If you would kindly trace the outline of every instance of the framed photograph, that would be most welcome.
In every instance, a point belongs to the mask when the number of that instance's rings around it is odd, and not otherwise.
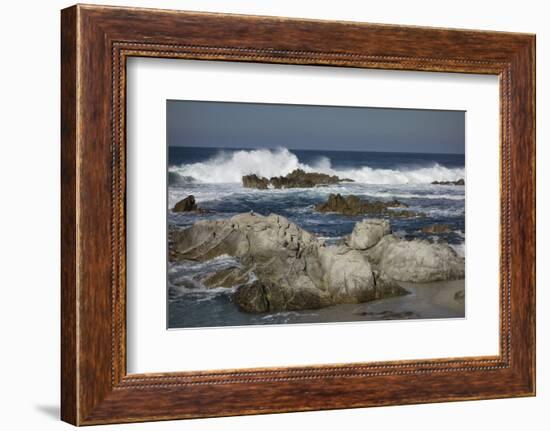
[[[62,347],[62,420],[82,425],[528,396],[535,395],[535,35],[81,5],[62,10]]]

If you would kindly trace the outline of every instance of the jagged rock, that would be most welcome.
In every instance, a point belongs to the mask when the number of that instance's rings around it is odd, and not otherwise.
[[[458,179],[460,180],[452,181],[434,181],[430,184],[437,185],[451,185],[464,186],[465,184],[465,183],[464,179]]]
[[[366,219],[357,223],[356,223],[350,236],[345,241],[348,246],[354,249],[361,250],[367,249],[378,243],[383,236],[389,234],[391,231],[389,222],[387,220],[379,219]]]
[[[174,212],[184,212],[197,211],[198,207],[195,201],[194,195],[190,195],[185,198],[177,203],[176,204],[173,209]]]
[[[346,247],[325,247],[320,250],[321,266],[325,274],[322,280],[328,290],[320,289],[312,283],[310,278],[302,274],[297,284],[298,288],[289,285],[286,280],[276,283],[270,281],[262,282],[258,281],[239,287],[234,297],[234,301],[244,310],[248,312],[258,312],[292,310],[315,309],[339,303],[355,303],[408,294],[408,292],[384,274],[379,273],[375,284],[375,273],[373,273],[370,266],[359,253]],[[373,284],[371,288],[365,289],[365,279],[369,285]]]
[[[343,196],[340,194],[330,194],[327,201],[316,205],[315,209],[320,212],[331,212],[338,213],[349,216],[355,216],[367,214],[380,215],[385,215],[393,217],[407,217],[424,216],[424,214],[418,213],[411,211],[396,211],[391,208],[406,208],[407,205],[394,199],[394,200],[386,202],[384,201],[370,201],[365,199],[361,199],[357,196],[353,195]]]
[[[417,239],[410,241],[398,238],[394,235],[386,235],[373,247],[364,252],[370,262],[390,277],[398,281],[423,282],[464,278],[465,272],[464,259],[458,256],[454,250],[446,243],[431,243],[427,241]]]
[[[263,313],[269,311],[269,304],[266,292],[262,284],[257,279],[254,282],[240,286],[235,293],[233,300],[243,310],[250,313]]]
[[[242,309],[259,312],[263,310],[271,311],[313,309],[341,303],[357,303],[375,299],[377,295],[372,270],[368,261],[362,253],[345,246],[325,246],[324,242],[280,216],[273,214],[267,217],[246,213],[225,220],[196,222],[191,228],[172,233],[174,259],[208,260],[225,254],[238,258],[244,269],[256,276],[256,282],[238,287],[233,299]]]
[[[451,232],[452,228],[450,225],[446,224],[434,224],[432,225],[426,226],[421,229],[422,232],[428,234],[438,234]]]
[[[202,282],[208,286],[217,287],[239,286],[233,296],[234,302],[245,311],[254,312],[313,309],[341,303],[357,303],[399,295],[408,293],[399,285],[398,281],[423,282],[464,278],[464,259],[458,256],[448,244],[417,240],[407,241],[389,233],[389,223],[384,220],[367,220],[357,223],[352,234],[345,244],[330,246],[286,219],[275,214],[264,216],[247,213],[222,220],[204,220],[196,222],[192,227],[171,232],[172,259],[206,261],[225,254],[238,259],[240,266],[224,269],[206,277]]]
[[[266,189],[267,189],[269,184],[269,180],[266,178],[257,176],[256,174],[250,174],[252,175],[247,175],[242,177],[243,187],[247,188]]]
[[[286,176],[272,177],[269,179],[264,177],[260,177],[255,174],[247,175],[242,177],[243,187],[251,188],[264,189],[271,187],[276,189],[289,188],[308,188],[325,185],[336,184],[343,182],[352,182],[353,180],[344,178],[343,180],[337,176],[320,173],[307,173],[300,169],[296,169]]]
[[[256,280],[253,283],[240,286],[237,290],[233,298],[234,302],[244,311],[255,313],[311,309],[318,309],[332,304],[333,303],[327,293],[320,290],[304,279],[305,283],[298,288],[289,286],[286,282],[278,283]]]
[[[249,258],[259,261],[276,257],[283,257],[296,255],[296,251],[311,246],[318,246],[318,241],[314,236],[303,230],[283,217],[273,214],[267,217],[251,213],[243,213],[228,219],[218,220],[202,220],[195,223],[192,227],[174,232],[172,236],[175,251],[181,259],[205,261],[224,254],[240,258]]]

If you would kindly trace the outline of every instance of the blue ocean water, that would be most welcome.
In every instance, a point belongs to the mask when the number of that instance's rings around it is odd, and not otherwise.
[[[299,161],[304,164],[313,165],[322,157],[328,157],[335,169],[358,168],[365,166],[382,169],[389,169],[412,168],[437,164],[449,168],[464,168],[465,160],[464,154],[438,154],[430,153],[374,152],[314,150],[291,149],[291,153],[296,155]],[[207,161],[222,154],[231,155],[239,151],[250,152],[259,150],[231,148],[186,147],[170,146],[168,150],[169,166],[173,167]],[[276,148],[270,152],[276,152]]]
[[[404,218],[392,218],[392,231],[403,237],[446,241],[460,254],[464,254],[465,222],[465,186],[431,185],[431,181],[453,181],[465,177],[464,155],[445,154],[395,153],[340,151],[289,150],[285,148],[252,150],[184,147],[169,147],[168,158],[168,225],[182,228],[190,225],[199,219],[218,219],[249,211],[265,215],[276,213],[284,216],[304,229],[331,243],[350,233],[355,223],[363,218],[315,212],[314,205],[327,200],[329,193],[353,194],[369,200],[398,200],[408,205],[410,210],[424,213],[426,217]],[[364,313],[360,319],[344,311],[351,306],[342,306],[340,311],[329,310],[279,314],[270,316],[252,315],[240,312],[231,301],[231,296],[226,289],[202,289],[196,282],[196,276],[233,263],[229,257],[203,264],[189,263],[169,263],[169,328],[279,323],[364,320]],[[355,182],[307,189],[267,190],[246,189],[242,187],[241,176],[253,173],[267,177],[285,175],[298,168],[313,172],[322,172],[351,179]],[[208,214],[176,213],[169,211],[177,202],[190,194],[194,195],[199,206],[207,210]],[[452,226],[451,232],[436,236],[421,233],[423,227],[436,223],[442,223]],[[435,307],[428,308],[421,317],[440,317],[449,315]]]

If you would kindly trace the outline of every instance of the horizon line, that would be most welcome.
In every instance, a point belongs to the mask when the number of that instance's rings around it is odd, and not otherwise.
[[[167,147],[178,148],[198,148],[203,149],[205,148],[223,150],[275,150],[280,148],[289,150],[306,151],[318,151],[341,152],[359,152],[382,153],[411,154],[429,154],[452,155],[456,155],[465,156],[465,153],[437,152],[394,151],[361,150],[355,149],[318,149],[296,148],[282,146],[274,147],[226,147],[204,146],[180,145],[167,145]]]

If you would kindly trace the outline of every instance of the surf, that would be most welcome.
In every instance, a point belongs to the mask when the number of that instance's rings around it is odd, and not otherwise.
[[[464,167],[448,168],[436,162],[431,162],[422,166],[406,166],[406,162],[400,167],[390,169],[386,168],[375,168],[367,165],[359,167],[333,167],[330,158],[326,156],[321,156],[309,163],[302,163],[296,154],[285,148],[281,147],[276,149],[264,149],[227,151],[221,150],[215,155],[204,161],[173,166],[169,167],[170,183],[179,183],[194,182],[210,184],[240,183],[244,175],[254,174],[264,177],[284,176],[297,169],[301,169],[307,172],[319,172],[351,179],[358,183],[387,185],[412,184],[429,184],[434,181],[455,181],[466,176]]]

